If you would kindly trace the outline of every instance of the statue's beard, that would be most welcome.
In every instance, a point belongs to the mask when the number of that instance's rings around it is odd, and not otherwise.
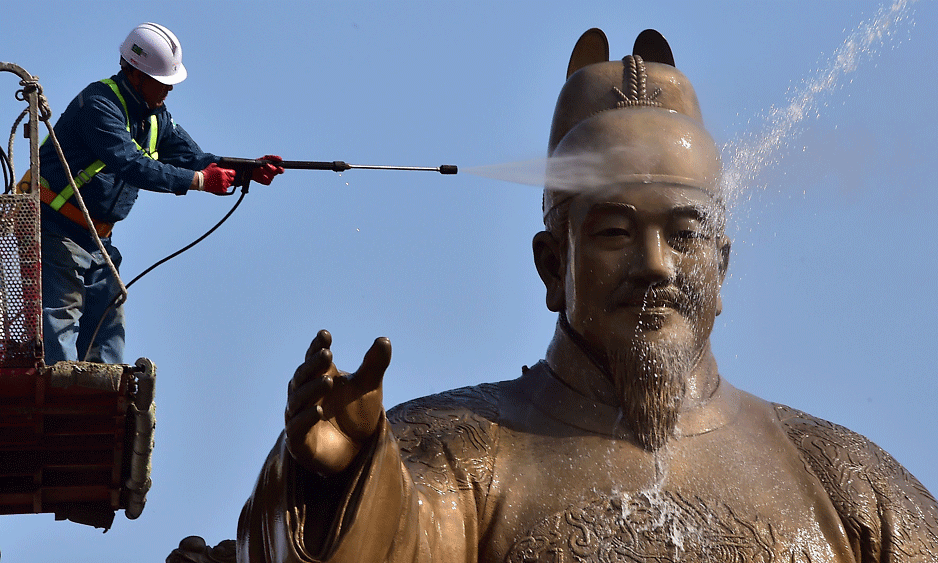
[[[656,451],[662,447],[674,436],[679,412],[684,396],[686,378],[691,368],[693,356],[688,342],[671,339],[650,341],[637,337],[628,345],[610,354],[609,365],[620,400],[623,422],[630,429],[641,446],[650,451]]]

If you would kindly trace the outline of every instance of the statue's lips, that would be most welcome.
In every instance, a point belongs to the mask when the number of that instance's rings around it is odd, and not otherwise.
[[[636,323],[644,331],[651,330],[653,331],[662,329],[679,315],[680,313],[675,303],[668,301],[655,301],[653,302],[641,301],[639,302],[627,302],[620,305],[619,310],[632,318],[632,323]]]
[[[676,311],[677,307],[673,305],[669,304],[667,305],[655,305],[633,306],[628,306],[628,308],[636,309],[642,312],[648,313],[665,312],[669,312]]]
[[[664,316],[680,312],[675,304],[658,304],[654,305],[646,304],[623,304],[620,308],[637,316]]]
[[[618,307],[631,310],[650,313],[659,312],[668,312],[680,310],[681,308],[679,301],[671,299],[655,298],[657,299],[648,299],[645,295],[638,297],[624,300],[618,304]]]
[[[642,291],[634,289],[624,292],[622,298],[615,301],[616,308],[638,316],[664,316],[685,311],[688,298],[679,288],[669,284],[669,286],[646,289]]]

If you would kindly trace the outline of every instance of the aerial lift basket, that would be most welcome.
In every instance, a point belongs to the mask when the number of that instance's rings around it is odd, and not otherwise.
[[[0,514],[54,513],[57,519],[66,519],[107,529],[111,526],[116,511],[123,510],[129,519],[141,515],[150,483],[150,464],[155,424],[154,390],[156,366],[143,357],[133,365],[112,365],[84,362],[60,362],[48,367],[43,362],[42,327],[41,254],[38,139],[41,90],[37,79],[15,64],[0,62],[0,71],[10,71],[21,77],[17,99],[27,102],[29,119],[24,128],[30,144],[30,167],[23,184],[0,195]],[[47,107],[41,119],[48,121]]]

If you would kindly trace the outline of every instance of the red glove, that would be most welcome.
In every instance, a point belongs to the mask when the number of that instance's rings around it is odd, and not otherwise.
[[[212,163],[201,172],[203,176],[203,190],[217,194],[222,194],[227,193],[228,188],[230,188],[235,179],[236,175],[235,170],[228,169],[219,167],[216,163]]]
[[[265,164],[264,166],[254,169],[252,173],[252,180],[265,185],[269,185],[275,176],[284,172],[284,168],[279,166],[275,166],[272,164]],[[260,159],[276,162],[281,162],[282,158],[275,155],[265,155]]]

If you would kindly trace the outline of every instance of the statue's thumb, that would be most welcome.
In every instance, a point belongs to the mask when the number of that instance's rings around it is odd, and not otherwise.
[[[378,337],[363,358],[363,362],[354,377],[365,390],[370,391],[377,389],[381,384],[386,370],[389,365],[391,357],[391,344],[389,339],[385,337]]]

